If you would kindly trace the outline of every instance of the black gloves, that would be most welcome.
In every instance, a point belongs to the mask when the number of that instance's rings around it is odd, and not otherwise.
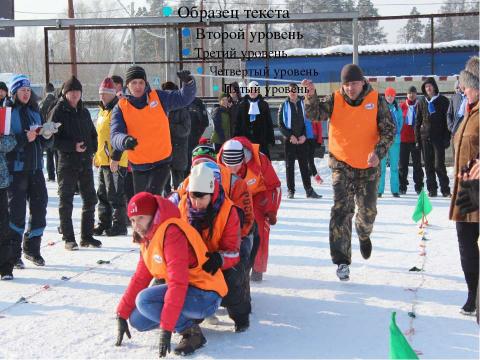
[[[138,140],[131,136],[127,136],[123,141],[123,146],[125,150],[133,150],[138,144]]]
[[[118,316],[117,315],[118,332],[117,337],[116,346],[121,346],[123,339],[124,334],[126,334],[130,340],[131,336],[128,325],[127,320],[124,319]]]
[[[223,264],[223,260],[221,255],[217,252],[212,252],[214,253],[207,252],[205,256],[209,259],[202,265],[202,269],[206,272],[215,275],[215,274],[222,265]]]
[[[169,331],[161,329],[160,333],[159,352],[159,358],[166,357],[168,351],[169,354],[171,351],[171,335],[172,335],[171,331]]]
[[[189,70],[182,70],[178,72],[177,71],[177,75],[182,82],[187,83],[193,80],[193,76],[191,74]]]
[[[446,138],[445,140],[444,138],[443,144],[445,149],[447,149],[450,145],[450,138]]]
[[[475,211],[479,210],[479,180],[469,180],[465,181],[460,181],[461,189],[458,193],[457,198],[455,203],[459,208],[460,213],[462,216]]]

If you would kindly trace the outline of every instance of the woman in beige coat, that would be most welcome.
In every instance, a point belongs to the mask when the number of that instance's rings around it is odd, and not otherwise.
[[[478,158],[479,150],[479,57],[472,57],[467,63],[465,70],[461,72],[460,81],[464,86],[468,101],[464,119],[454,137],[455,155],[455,181],[450,210],[450,219],[456,221],[456,225],[462,268],[468,288],[468,298],[460,313],[474,315],[476,308],[476,299],[479,276],[479,249],[478,245],[479,229],[478,190],[478,180],[464,181],[468,178],[469,166]],[[466,195],[473,186],[469,181],[476,182],[476,195],[472,196]]]

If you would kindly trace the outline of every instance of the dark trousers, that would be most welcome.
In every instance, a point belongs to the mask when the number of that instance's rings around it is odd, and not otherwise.
[[[314,161],[315,154],[315,150],[318,144],[315,139],[307,139],[306,141],[308,150],[307,154],[308,168],[310,177],[311,176],[316,176],[318,173],[315,164],[315,159]]]
[[[126,203],[128,204],[130,200],[134,195],[135,194],[134,190],[133,181],[133,175],[131,171],[127,171],[125,178],[125,193]]]
[[[287,185],[288,191],[295,192],[295,160],[297,159],[299,164],[303,185],[306,191],[311,190],[311,181],[309,173],[307,156],[308,158],[308,147],[307,143],[300,144],[296,145],[291,143],[287,139],[285,142],[285,148],[284,146],[285,154],[286,171]]]
[[[172,182],[173,184],[173,190],[177,190],[179,186],[183,181],[185,178],[185,170],[179,170],[172,168],[170,170],[171,176],[172,177],[168,176],[164,191],[165,195],[167,195],[171,193],[172,189]]]
[[[98,175],[99,185],[97,191],[97,196],[99,201],[98,206],[98,211],[99,223],[106,229],[113,227],[121,229],[126,229],[126,213],[125,188],[125,177],[127,172],[126,168],[119,167],[118,171],[114,173],[106,166],[99,167],[99,177]]]
[[[221,306],[227,307],[226,308],[230,318],[236,322],[242,323],[247,322],[251,311],[250,288],[248,266],[248,257],[244,257],[233,267],[223,271],[223,273],[228,289],[228,293],[222,300]]]
[[[62,166],[62,164],[58,167],[59,203],[60,226],[63,234],[63,240],[68,241],[75,241],[75,236],[72,222],[73,200],[75,191],[77,184],[83,202],[81,222],[81,239],[88,239],[92,237],[94,225],[95,206],[97,203],[97,197],[94,185],[94,177],[91,162],[86,161],[76,165],[76,167],[72,167],[72,164]]]
[[[0,275],[12,274],[14,264],[14,260],[12,257],[12,247],[11,238],[9,235],[10,230],[9,225],[8,198],[7,190],[7,188],[0,189]]]
[[[41,238],[46,225],[46,217],[48,198],[44,175],[42,170],[22,172],[12,172],[13,179],[8,191],[9,208],[12,248],[12,255],[15,261],[21,258],[22,243],[23,238],[23,251],[28,254],[33,256],[40,255],[40,248]],[[28,201],[30,215],[27,228],[26,227],[26,209]]]
[[[407,191],[408,183],[407,179],[409,168],[409,160],[411,155],[412,160],[413,170],[413,178],[415,185],[415,191],[420,191],[423,187],[423,183],[424,175],[422,166],[421,161],[421,151],[415,147],[415,143],[401,143],[400,146],[399,171],[399,185],[400,191]]]
[[[46,166],[48,174],[48,180],[54,181],[56,177],[56,168],[55,164],[57,163],[57,159],[55,155],[55,151],[50,149],[46,149]]]
[[[469,298],[473,299],[477,296],[479,277],[479,248],[478,244],[479,232],[479,223],[456,222],[457,235],[458,239],[461,264],[464,275],[468,288]]]
[[[133,182],[135,194],[145,191],[157,195],[162,195],[164,189],[170,174],[170,164],[164,163],[146,171],[141,171],[133,170]]]
[[[423,156],[425,165],[425,169],[427,180],[427,188],[429,192],[437,192],[438,184],[437,186],[436,175],[438,177],[442,194],[443,193],[450,193],[449,180],[446,170],[445,163],[445,149],[443,144],[438,143],[427,140],[422,140],[422,146]]]

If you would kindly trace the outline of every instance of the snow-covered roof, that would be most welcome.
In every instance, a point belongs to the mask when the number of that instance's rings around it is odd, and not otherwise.
[[[426,50],[430,49],[431,45],[430,43],[406,43],[397,44],[387,43],[389,44],[367,45],[359,46],[359,54],[366,53],[379,53],[405,51]],[[353,54],[353,46],[349,44],[345,44],[343,45],[339,45],[322,48],[293,48],[284,51],[289,56],[321,56],[337,54]],[[479,46],[479,40],[457,40],[455,41],[435,43],[433,48],[438,49],[465,47]]]

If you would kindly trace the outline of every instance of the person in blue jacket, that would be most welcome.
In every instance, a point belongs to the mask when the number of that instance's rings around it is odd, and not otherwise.
[[[177,75],[184,85],[181,89],[172,91],[151,89],[147,81],[145,70],[139,66],[131,66],[126,73],[126,93],[112,111],[110,136],[112,147],[119,152],[129,151],[129,162],[132,168],[134,189],[135,193],[146,191],[158,195],[162,194],[170,172],[171,154],[172,148],[167,116],[169,111],[186,107],[194,100],[196,92],[195,80],[188,70],[179,71]],[[150,119],[154,119],[159,123],[152,123]]]
[[[46,217],[48,197],[43,170],[43,156],[44,148],[52,145],[52,133],[43,135],[42,127],[44,123],[37,103],[33,100],[31,88],[29,79],[24,75],[17,75],[12,78],[10,85],[10,90],[12,98],[11,125],[11,132],[15,135],[16,143],[14,150],[7,154],[9,171],[12,180],[8,192],[8,197],[10,217],[10,233],[12,245],[12,254],[16,268],[24,268],[21,256],[23,238],[23,252],[26,259],[31,261],[38,266],[42,266],[46,263],[40,253],[40,244],[46,224]],[[26,228],[26,207],[28,201],[30,215],[28,224]]]
[[[392,87],[388,87],[385,91],[385,98],[393,120],[396,127],[396,132],[393,144],[389,148],[387,156],[381,160],[381,175],[378,190],[378,198],[383,195],[385,187],[385,178],[387,159],[388,159],[390,166],[390,189],[394,197],[400,197],[399,190],[399,171],[400,141],[400,136],[403,123],[403,114],[401,109],[396,100],[395,101],[396,91]]]

